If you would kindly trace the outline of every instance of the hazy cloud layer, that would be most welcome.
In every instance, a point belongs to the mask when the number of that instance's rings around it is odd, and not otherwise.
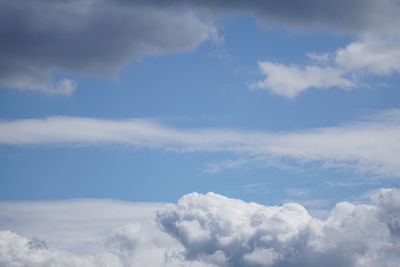
[[[54,1],[42,0],[26,1],[18,0],[12,1],[0,0],[0,87],[14,88],[21,90],[33,90],[55,94],[71,94],[77,86],[70,79],[54,80],[53,72],[86,75],[100,75],[113,78],[122,66],[145,54],[155,54],[182,51],[191,51],[198,45],[216,34],[216,29],[210,24],[203,21],[191,11],[166,8],[160,8],[156,6],[128,5],[122,1],[82,0],[60,0]]]
[[[60,250],[68,249],[75,253],[89,253],[94,252],[102,248],[102,243],[104,236],[110,232],[110,230],[124,226],[131,223],[140,225],[145,224],[152,220],[155,211],[165,205],[161,203],[134,203],[116,200],[100,199],[75,199],[73,200],[51,201],[4,201],[0,202],[0,230],[8,230],[30,238],[38,238],[44,240],[49,247]]]
[[[222,129],[186,129],[170,127],[148,120],[112,120],[72,117],[51,117],[44,119],[31,119],[0,122],[0,144],[7,145],[62,144],[86,144],[93,145],[105,143],[117,143],[147,148],[159,148],[183,152],[230,152],[248,157],[264,157],[280,160],[284,163],[286,159],[296,160],[303,166],[311,162],[318,163],[322,167],[344,167],[351,168],[356,171],[393,177],[399,177],[400,141],[400,110],[392,109],[377,114],[370,118],[338,126],[319,128],[290,132],[268,132],[242,131]]]
[[[301,205],[294,203],[289,203],[282,206],[264,206],[253,203],[249,203],[212,193],[204,195],[195,193],[184,196],[176,204],[168,206],[157,213],[157,219],[163,229],[182,243],[185,248],[185,257],[190,260],[197,260],[221,266],[237,267],[260,266],[305,266],[309,267],[316,266],[396,266],[400,260],[399,232],[400,206],[400,191],[396,189],[383,189],[372,195],[372,204],[366,205],[357,205],[347,202],[338,203],[332,211],[327,219],[322,221],[312,217]]]
[[[288,203],[281,206],[265,206],[229,198],[213,193],[204,194],[192,193],[184,196],[175,204],[130,203],[111,200],[77,200],[45,202],[0,202],[0,266],[8,267],[12,266],[87,267],[95,266],[114,267],[159,267],[163,266],[180,267],[184,266],[199,267],[232,267],[291,266],[396,267],[400,259],[400,189],[381,189],[371,194],[371,201],[366,204],[357,204],[346,202],[337,203],[325,221],[312,217],[304,207],[296,203]],[[66,242],[63,238],[71,239]]]
[[[55,267],[132,267],[183,266],[190,266],[181,256],[182,246],[175,240],[159,230],[154,221],[155,211],[166,204],[158,203],[134,203],[114,200],[100,199],[78,199],[74,200],[54,201],[4,201],[0,202],[0,267],[22,267],[42,266]],[[192,267],[200,267],[205,265],[198,263],[193,263]]]

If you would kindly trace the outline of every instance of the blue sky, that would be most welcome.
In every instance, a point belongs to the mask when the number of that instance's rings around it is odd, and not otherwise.
[[[400,4],[398,0],[209,1],[37,0],[0,1],[0,266],[115,267],[275,267],[284,266],[309,267],[330,266],[353,267],[398,266],[400,261],[400,90]]]
[[[115,79],[100,76],[71,74],[60,72],[54,73],[54,77],[73,79],[77,85],[76,91],[69,95],[57,95],[29,90],[14,90],[8,87],[0,91],[1,115],[4,121],[23,119],[41,119],[53,116],[84,117],[115,120],[138,118],[155,120],[169,126],[184,129],[232,129],[240,131],[293,132],[317,128],[338,126],[356,121],[384,110],[400,108],[398,87],[399,77],[396,73],[382,77],[368,74],[360,86],[344,90],[335,86],[331,88],[312,88],[292,98],[283,97],[264,90],[251,89],[249,85],[264,78],[257,64],[262,61],[301,65],[309,64],[308,52],[326,53],[345,47],[355,39],[354,35],[329,31],[304,29],[296,30],[279,27],[267,28],[259,25],[250,15],[231,15],[214,23],[218,29],[219,40],[209,40],[199,44],[193,51],[168,53],[160,55],[146,55],[121,66]],[[289,199],[325,199],[334,203],[338,200],[351,199],[366,191],[385,186],[398,186],[397,179],[392,175],[377,178],[375,173],[358,173],[350,168],[327,168],[308,162],[303,162],[293,159],[276,164],[229,152],[195,152],[191,153],[171,152],[161,148],[142,148],[121,144],[106,143],[87,145],[79,143],[73,144],[40,144],[16,145],[2,144],[1,149],[1,198],[5,200],[36,200],[82,198],[111,198],[135,201],[174,201],[184,194],[196,191],[205,193],[211,191],[234,197],[266,204],[278,204]],[[227,162],[234,166],[209,171],[210,167]],[[347,183],[353,186],[334,186]],[[295,188],[304,193],[293,193]]]

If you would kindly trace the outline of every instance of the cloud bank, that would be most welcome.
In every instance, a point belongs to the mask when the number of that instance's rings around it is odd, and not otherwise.
[[[69,95],[75,91],[76,83],[69,79],[54,80],[53,73],[62,73],[84,75],[99,75],[114,78],[121,67],[146,54],[159,54],[194,50],[199,44],[216,35],[216,30],[213,25],[200,19],[193,11],[167,8],[161,8],[157,6],[131,5],[123,1],[81,0],[65,0],[49,1],[45,0],[25,1],[18,0],[14,1],[0,0],[0,58],[0,87],[13,88],[21,90],[33,90],[53,94]]]
[[[312,217],[304,207],[296,203],[287,203],[281,206],[266,206],[229,198],[213,193],[202,194],[192,193],[184,196],[175,204],[128,203],[111,200],[75,200],[52,202],[0,202],[0,266],[65,266],[150,267],[172,266],[213,267],[254,267],[269,266],[273,267],[290,266],[396,267],[400,261],[400,190],[395,188],[384,188],[376,191],[370,195],[370,202],[363,204],[340,202],[331,211],[325,221]],[[73,237],[67,243],[59,236],[68,234]]]
[[[75,117],[51,117],[44,119],[29,119],[0,122],[0,144],[7,145],[37,145],[64,144],[95,145],[107,143],[125,144],[143,148],[158,148],[186,153],[191,152],[228,152],[249,158],[262,157],[279,160],[285,163],[287,159],[294,160],[305,167],[309,163],[317,163],[321,167],[345,167],[360,172],[391,177],[399,177],[400,141],[400,110],[395,109],[377,113],[373,117],[342,125],[289,132],[269,132],[243,131],[223,129],[186,129],[170,127],[150,120],[111,120]]]
[[[219,266],[243,266],[309,266],[396,266],[400,261],[399,231],[400,207],[400,191],[396,189],[382,189],[373,195],[371,205],[361,204],[357,205],[347,202],[338,203],[331,212],[329,217],[323,221],[311,217],[301,204],[289,203],[282,206],[264,206],[235,199],[230,199],[212,192],[205,195],[195,193],[184,196],[176,204],[168,206],[157,213],[157,219],[163,230],[181,242],[185,248],[185,258],[191,260],[197,260]]]

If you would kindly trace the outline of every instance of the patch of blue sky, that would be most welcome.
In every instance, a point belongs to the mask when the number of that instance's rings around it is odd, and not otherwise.
[[[347,91],[338,88],[324,89],[311,89],[302,93],[296,99],[286,99],[262,90],[250,90],[248,84],[264,78],[256,66],[258,61],[267,60],[285,64],[302,64],[308,62],[307,52],[327,52],[346,46],[353,38],[335,33],[309,32],[290,32],[280,29],[260,29],[252,19],[243,16],[229,18],[222,21],[221,33],[224,40],[218,44],[210,42],[203,44],[195,51],[187,53],[176,53],[167,55],[147,56],[121,69],[117,80],[71,75],[65,76],[76,81],[78,89],[72,96],[66,97],[7,90],[0,91],[0,114],[3,119],[38,118],[54,115],[61,115],[119,119],[134,118],[152,118],[180,128],[226,128],[244,130],[289,131],[320,127],[334,126],[351,121],[383,109],[400,107],[398,85],[400,80],[398,76],[379,78],[368,78],[369,85]],[[366,184],[343,187],[343,190],[332,189],[333,184],[327,185],[325,180],[333,177],[337,180],[346,182],[355,173],[321,169],[311,174],[309,170],[302,173],[283,169],[262,167],[228,169],[212,174],[203,172],[208,164],[230,159],[233,155],[201,153],[185,154],[164,152],[159,150],[112,148],[86,147],[82,148],[61,146],[57,147],[38,146],[26,147],[11,147],[1,146],[2,160],[1,199],[47,199],[93,197],[115,198],[136,201],[173,201],[188,192],[197,191],[203,192],[214,191],[225,195],[263,203],[278,202],[286,187],[313,187],[314,197],[345,199],[366,189],[371,189],[376,185]],[[245,186],[259,184],[268,189],[260,192]],[[57,73],[55,79],[64,77],[64,73]],[[397,185],[396,181],[390,181],[385,184]]]

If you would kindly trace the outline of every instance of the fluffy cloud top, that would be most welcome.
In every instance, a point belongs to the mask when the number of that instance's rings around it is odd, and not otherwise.
[[[0,266],[8,267],[12,266],[85,267],[95,266],[112,267],[176,267],[180,266],[205,267],[259,267],[263,266],[286,267],[294,266],[395,267],[400,261],[400,189],[386,188],[371,194],[371,202],[367,204],[358,204],[343,202],[337,204],[326,219],[322,220],[312,217],[302,205],[295,203],[288,203],[281,206],[266,206],[229,198],[213,193],[204,194],[192,193],[184,196],[175,204],[165,204],[132,203],[107,200],[82,200],[51,202],[0,202]],[[77,238],[65,243],[60,236],[60,231]],[[97,243],[92,251],[85,249],[89,240]],[[84,240],[78,237],[90,233],[90,239]]]
[[[398,177],[400,172],[399,166],[400,150],[400,111],[395,109],[379,113],[372,118],[334,127],[319,128],[300,131],[271,133],[267,132],[243,131],[220,129],[185,129],[169,127],[149,120],[110,120],[74,117],[52,117],[45,119],[31,119],[0,122],[0,144],[13,145],[44,144],[89,144],[94,145],[104,143],[127,144],[140,147],[159,148],[183,152],[229,152],[242,155],[247,158],[264,157],[285,161],[287,159],[296,160],[302,164],[311,162],[320,163],[320,167],[344,167],[351,168],[356,171],[393,177]]]
[[[301,205],[294,203],[270,207],[228,198],[212,193],[204,195],[194,193],[182,197],[177,204],[171,205],[159,211],[157,215],[157,219],[163,230],[181,242],[185,248],[185,258],[192,260],[197,260],[221,266],[344,266],[396,266],[400,260],[400,251],[398,235],[394,234],[399,230],[400,193],[399,189],[384,189],[373,195],[373,205],[357,205],[346,202],[338,203],[327,219],[323,221],[311,217]]]

